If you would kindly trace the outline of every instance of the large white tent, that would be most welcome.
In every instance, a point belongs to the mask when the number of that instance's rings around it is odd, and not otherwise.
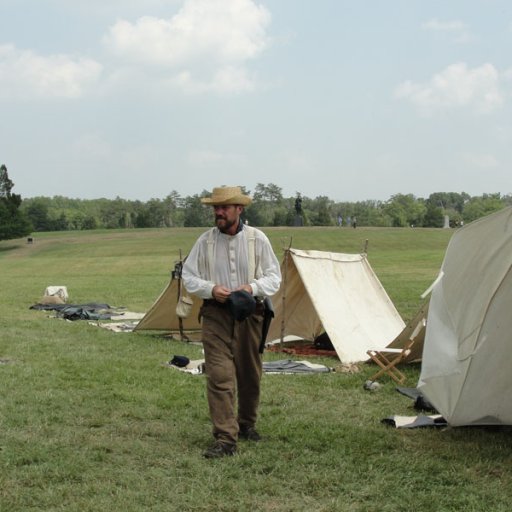
[[[476,221],[458,230],[449,243],[439,278],[433,289],[430,303],[423,354],[423,361],[418,388],[452,426],[469,425],[512,424],[512,372],[510,368],[512,338],[512,207]]]
[[[393,304],[371,267],[365,254],[347,254],[317,251],[305,251],[292,248],[286,251],[281,267],[283,281],[280,290],[272,299],[275,311],[275,317],[270,327],[267,340],[281,340],[291,335],[308,340],[312,340],[325,331],[328,335],[341,361],[347,363],[368,360],[367,349],[384,349],[403,329],[405,324]]]

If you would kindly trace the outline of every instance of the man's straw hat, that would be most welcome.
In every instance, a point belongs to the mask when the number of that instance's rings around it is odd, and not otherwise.
[[[201,202],[204,204],[213,205],[241,205],[245,206],[251,203],[252,199],[248,196],[243,194],[240,187],[215,187],[210,198],[201,198]]]

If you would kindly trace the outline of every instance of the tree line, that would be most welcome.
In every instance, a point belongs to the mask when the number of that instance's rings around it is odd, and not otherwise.
[[[326,196],[308,197],[297,192],[295,196],[285,197],[280,187],[272,183],[268,184],[258,183],[253,192],[242,186],[244,193],[251,195],[254,201],[244,211],[244,220],[255,226],[291,226],[295,225],[318,226],[351,225],[358,226],[399,227],[443,227],[447,215],[451,226],[462,225],[512,204],[512,195],[503,195],[496,193],[471,196],[464,192],[441,192],[430,194],[428,198],[420,198],[410,194],[395,194],[385,201],[371,200],[348,202],[335,201]],[[212,226],[212,211],[201,203],[201,198],[209,196],[210,192],[204,190],[198,194],[183,197],[174,189],[164,198],[145,201],[123,199],[119,197],[112,199],[77,199],[60,196],[24,198],[12,193],[13,183],[9,178],[4,164],[0,169],[0,239],[15,238],[36,231],[84,230],[101,229]]]
[[[245,193],[252,195],[254,201],[245,209],[244,218],[250,224],[256,226],[295,226],[298,215],[303,226],[331,226],[339,224],[340,220],[344,226],[353,225],[353,220],[357,218],[357,226],[404,227],[443,227],[447,215],[452,226],[459,226],[512,204],[512,196],[498,193],[472,196],[466,193],[442,192],[432,194],[426,199],[418,198],[411,194],[396,194],[386,201],[371,200],[352,202],[338,202],[323,196],[312,198],[298,194],[292,197],[283,196],[281,188],[274,184],[260,184],[252,192],[244,188]],[[201,203],[201,199],[211,193],[206,191],[190,196],[182,197],[177,191],[173,191],[163,199],[151,199],[147,202],[119,198],[111,199],[72,199],[60,196],[48,197],[36,197],[23,200],[21,207],[32,223],[35,231],[79,230],[105,228],[193,227],[198,226],[210,226],[212,222],[212,210]],[[300,213],[296,207],[297,196],[301,199]]]

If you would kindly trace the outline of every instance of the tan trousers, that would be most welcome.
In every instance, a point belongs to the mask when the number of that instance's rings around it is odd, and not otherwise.
[[[259,304],[255,314],[243,321],[235,321],[224,307],[208,301],[202,308],[202,339],[205,356],[205,370],[207,378],[207,396],[214,437],[223,442],[233,444],[237,442],[239,427],[252,427],[256,423],[260,394],[260,383],[262,372],[262,361],[259,353],[263,316],[263,310]]]

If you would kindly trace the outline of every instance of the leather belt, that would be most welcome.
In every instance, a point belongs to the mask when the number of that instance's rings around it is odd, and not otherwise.
[[[226,303],[221,303],[214,299],[204,299],[203,302],[204,305],[209,305],[217,307],[222,308],[226,307]]]
[[[203,299],[203,304],[206,305],[213,305],[219,307],[225,307],[226,303],[221,303],[214,299]],[[256,295],[255,299],[258,304],[262,304],[265,298],[257,296]]]
[[[229,309],[228,308],[228,304],[219,302],[214,299],[203,299],[203,306],[209,306],[225,310]],[[264,309],[264,305],[263,298],[259,297],[255,297],[256,301],[256,308],[255,312],[263,315]]]

